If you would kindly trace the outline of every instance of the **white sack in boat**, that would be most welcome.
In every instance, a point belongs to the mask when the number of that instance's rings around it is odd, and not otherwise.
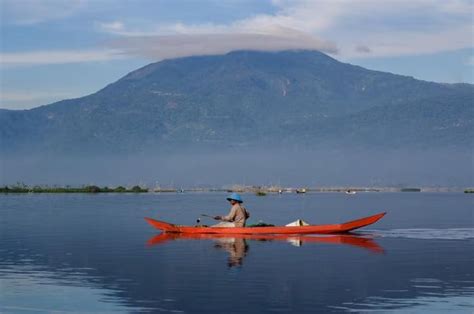
[[[285,225],[287,226],[308,226],[309,224],[301,219],[299,219],[297,220],[292,222],[288,224]]]

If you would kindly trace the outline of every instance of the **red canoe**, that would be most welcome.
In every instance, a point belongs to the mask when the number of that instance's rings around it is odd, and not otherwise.
[[[326,225],[291,226],[258,227],[242,227],[238,228],[220,227],[183,226],[171,224],[153,219],[145,217],[146,221],[154,227],[164,232],[181,233],[204,234],[331,234],[344,233],[373,224],[383,217],[387,213],[379,213],[379,214],[344,223],[340,224]]]

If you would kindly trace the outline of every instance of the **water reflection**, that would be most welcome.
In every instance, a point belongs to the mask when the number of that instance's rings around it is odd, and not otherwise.
[[[372,238],[353,235],[310,236],[306,235],[241,235],[237,234],[233,235],[217,234],[196,234],[174,233],[162,233],[149,239],[146,243],[151,246],[157,245],[176,240],[213,240],[215,248],[223,250],[229,254],[228,263],[228,267],[242,266],[245,257],[249,249],[248,241],[285,241],[298,248],[304,244],[328,244],[347,245],[361,248],[379,254],[384,253],[384,249]]]
[[[349,215],[358,217],[387,204],[391,205],[390,219],[384,220],[375,226],[347,236],[236,236],[190,235],[164,234],[150,239],[151,248],[144,244],[155,233],[143,223],[143,217],[152,215],[151,207],[167,208],[162,220],[192,222],[185,219],[199,215],[203,208],[210,208],[221,199],[221,195],[205,194],[113,196],[109,195],[82,196],[42,195],[0,198],[0,313],[50,312],[117,313],[167,312],[204,313],[276,313],[385,312],[472,313],[474,290],[474,242],[472,218],[472,196],[460,195],[420,193],[421,194],[362,194],[348,203],[338,203],[339,198],[346,200],[344,195],[329,194],[305,195],[305,202],[318,205],[321,210],[309,208],[298,214],[312,221],[328,222],[341,220]],[[259,214],[265,220],[272,216],[277,224],[293,214],[302,199],[288,194],[287,198],[253,198],[264,207]],[[246,302],[235,302],[236,298],[244,298]],[[355,208],[347,212],[347,205]]]
[[[228,262],[228,267],[242,266],[244,258],[249,248],[246,240],[242,238],[222,238],[216,240],[214,247],[218,249],[221,249],[229,253]]]

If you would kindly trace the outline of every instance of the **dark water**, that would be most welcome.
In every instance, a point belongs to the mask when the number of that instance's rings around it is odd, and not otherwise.
[[[252,313],[403,312],[472,313],[474,306],[474,246],[473,195],[441,193],[361,193],[354,195],[337,194],[275,195],[260,197],[244,195],[253,223],[260,220],[283,225],[300,217],[313,224],[337,223],[385,211],[389,212],[381,221],[356,233],[356,237],[319,237],[309,239],[171,239],[153,238],[157,233],[142,218],[147,216],[182,224],[193,224],[200,213],[223,214],[228,210],[224,194],[80,195],[0,195],[0,313],[99,312]]]

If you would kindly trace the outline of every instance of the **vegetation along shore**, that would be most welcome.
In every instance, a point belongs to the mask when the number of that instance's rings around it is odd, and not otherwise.
[[[25,184],[17,184],[15,185],[8,185],[0,186],[0,193],[6,194],[7,193],[145,193],[149,192],[160,193],[208,192],[229,192],[252,193],[258,196],[265,196],[269,194],[298,193],[296,194],[315,193],[339,193],[354,194],[362,192],[455,192],[474,193],[474,188],[448,187],[354,187],[350,186],[336,187],[292,187],[270,186],[247,186],[237,185],[230,187],[201,187],[185,188],[161,187],[149,188],[145,186],[136,185],[128,187],[121,186],[111,187],[106,186],[102,187],[95,185],[84,185],[79,187],[66,185],[67,186],[53,186],[41,185],[29,186]]]
[[[0,187],[0,193],[142,193],[150,191],[146,188],[141,187],[137,185],[130,188],[120,186],[112,188],[106,187],[101,187],[93,185],[89,185],[80,187],[73,187],[69,186],[59,187],[55,186],[51,187],[47,186],[35,186],[17,185],[12,186],[6,186]]]

